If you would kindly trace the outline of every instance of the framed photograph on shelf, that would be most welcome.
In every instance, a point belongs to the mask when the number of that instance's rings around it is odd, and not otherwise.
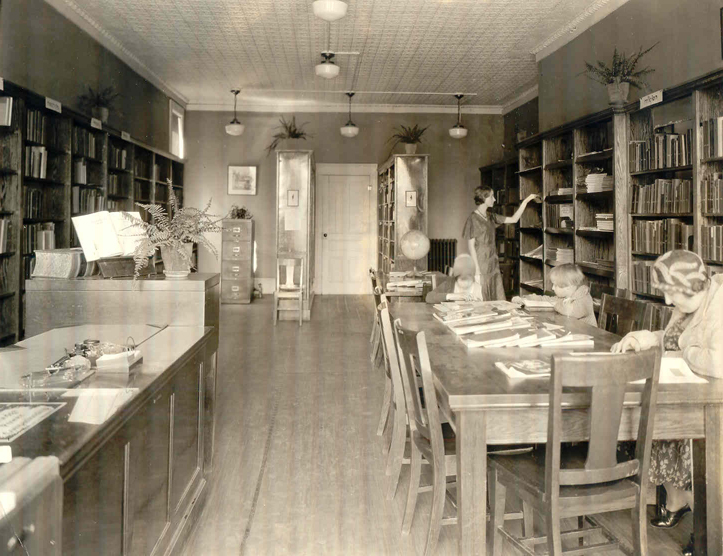
[[[256,195],[256,166],[228,166],[228,195]]]

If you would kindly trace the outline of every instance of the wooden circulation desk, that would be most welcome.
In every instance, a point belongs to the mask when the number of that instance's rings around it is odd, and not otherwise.
[[[454,334],[432,316],[433,308],[426,304],[400,304],[391,308],[392,318],[400,318],[404,326],[425,332],[436,387],[442,411],[457,429],[457,493],[459,553],[466,555],[486,555],[486,516],[487,460],[484,456],[488,444],[546,443],[549,394],[549,379],[512,380],[494,366],[494,362],[521,359],[550,359],[552,353],[567,352],[583,348],[515,348],[467,349]],[[696,555],[723,555],[723,444],[720,437],[723,424],[723,380],[706,377],[709,384],[660,385],[656,409],[654,439],[693,439]],[[568,393],[563,396],[563,410],[575,413],[575,419],[566,419],[563,441],[585,441],[590,397],[583,394]],[[536,318],[563,325],[573,332],[593,335],[596,351],[608,351],[618,336],[551,312],[536,313]],[[637,437],[640,397],[639,392],[630,392],[625,399],[630,406],[623,411],[619,440],[633,440]]]
[[[26,281],[26,311],[25,336],[29,337],[61,326],[108,323],[193,325],[212,326],[218,331],[220,286],[219,274],[205,273],[193,273],[185,280],[168,280],[162,274],[139,279],[134,285],[132,278],[106,279],[100,278],[67,280],[34,278]]]
[[[212,328],[199,326],[86,325],[52,330],[0,351],[0,367],[3,371],[0,401],[64,405],[10,443],[14,457],[54,456],[58,458],[63,486],[62,517],[62,541],[44,549],[43,554],[109,555],[178,553],[202,508],[212,467],[216,360],[217,347]],[[130,335],[139,343],[144,359],[128,374],[94,374],[75,388],[64,390],[18,390],[18,378],[31,370],[41,370],[64,354],[64,350],[87,338],[118,342]],[[119,406],[113,413],[106,411],[114,399]],[[35,527],[44,527],[42,519]]]

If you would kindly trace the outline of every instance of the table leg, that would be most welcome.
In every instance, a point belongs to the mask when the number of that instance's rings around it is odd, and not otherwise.
[[[457,461],[457,509],[459,540],[459,554],[469,556],[486,554],[487,512],[487,476],[486,413],[482,411],[462,411],[457,413],[457,434],[456,439]]]
[[[695,482],[695,504],[694,515],[695,523],[694,528],[695,534],[696,554],[723,554],[723,444],[721,437],[723,430],[723,408],[719,405],[708,405],[705,409],[705,464],[700,466],[704,468],[705,486],[701,490],[700,485],[703,478],[696,468],[693,473],[699,477]],[[700,458],[695,458],[696,452],[700,453],[700,446],[694,453],[694,458],[700,462]]]

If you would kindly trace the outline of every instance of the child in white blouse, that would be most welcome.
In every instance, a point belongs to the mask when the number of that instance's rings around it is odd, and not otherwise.
[[[597,326],[597,322],[594,314],[593,303],[588,286],[584,284],[584,276],[578,265],[568,263],[551,268],[550,277],[554,292],[558,299],[555,304],[555,311],[563,315],[578,319],[593,326]]]

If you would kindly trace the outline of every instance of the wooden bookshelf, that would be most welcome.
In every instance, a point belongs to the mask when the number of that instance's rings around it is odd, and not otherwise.
[[[71,217],[100,210],[136,210],[136,183],[145,183],[146,201],[153,202],[167,193],[167,180],[171,180],[176,194],[181,202],[183,193],[183,161],[172,155],[146,145],[104,125],[94,127],[89,117],[64,107],[58,112],[46,107],[46,98],[6,80],[1,95],[13,97],[13,113],[11,125],[0,127],[0,219],[11,222],[5,252],[0,254],[0,346],[14,343],[24,337],[24,303],[25,281],[32,273],[39,232],[44,231],[43,238],[53,237],[56,249],[76,246]],[[134,157],[138,151],[147,163],[144,174],[136,175]]]
[[[544,273],[543,216],[541,204],[531,202],[521,217],[519,223],[519,270],[520,294],[542,293],[544,285]],[[519,185],[519,199],[523,200],[531,194],[536,194],[543,198],[543,173],[548,171],[543,169],[543,144],[538,135],[527,139],[518,145],[519,167],[518,175]],[[529,254],[536,249],[542,249],[538,257],[530,257]]]

